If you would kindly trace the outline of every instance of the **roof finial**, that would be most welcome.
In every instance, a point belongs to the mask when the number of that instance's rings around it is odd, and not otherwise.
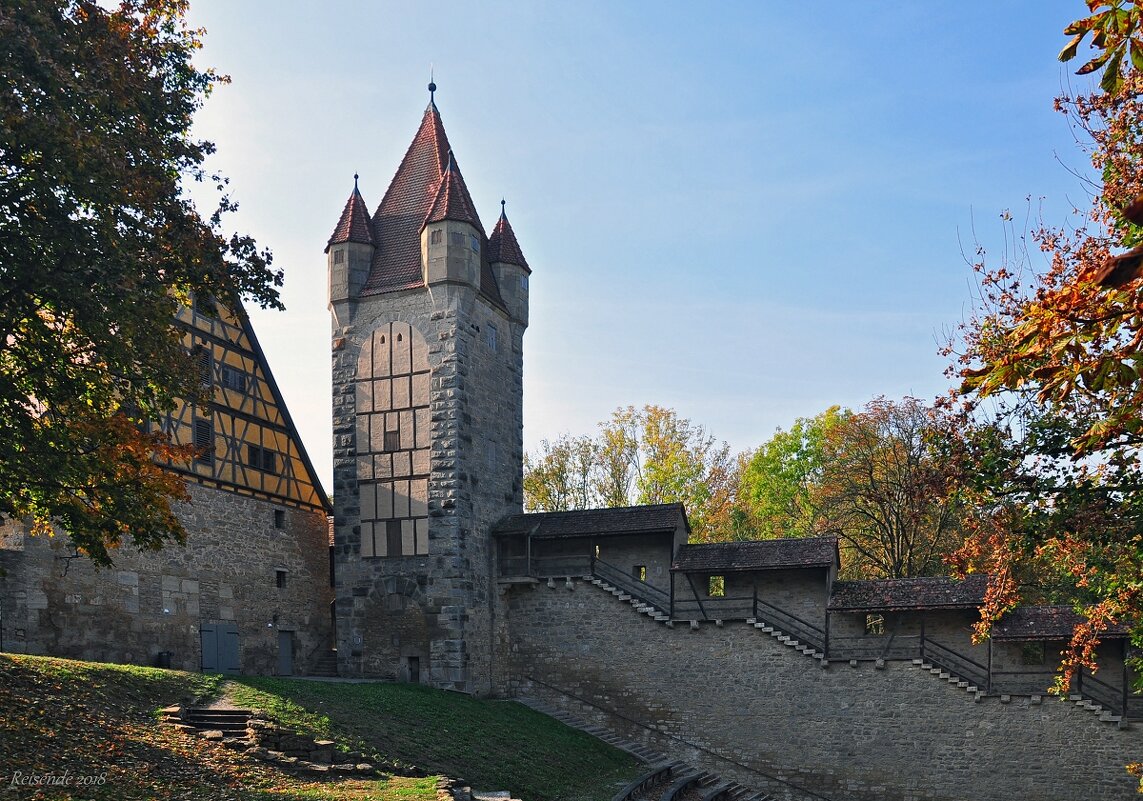
[[[506,213],[505,208],[506,202],[504,198],[502,197],[501,203],[502,209],[501,215],[502,217],[506,217]]]
[[[437,88],[434,79],[434,72],[432,63],[430,63],[430,81],[428,85],[428,89],[430,92],[430,104],[435,105],[434,95]]]
[[[357,172],[355,170],[354,177],[354,183],[355,181],[354,191],[357,192],[358,190],[358,180],[359,176]]]

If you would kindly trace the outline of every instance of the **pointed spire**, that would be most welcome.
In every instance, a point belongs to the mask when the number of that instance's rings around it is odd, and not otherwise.
[[[333,233],[328,241],[326,251],[333,245],[350,242],[373,245],[372,227],[367,207],[358,187],[358,175],[354,173],[354,188],[345,206]]]
[[[489,262],[494,263],[501,263],[517,265],[523,268],[530,274],[531,270],[528,266],[513,230],[506,216],[504,199],[501,200],[502,211],[489,239]]]
[[[449,220],[467,222],[479,231],[483,231],[473,202],[451,150],[449,150],[446,165],[434,201],[425,218],[425,224]]]
[[[372,219],[374,239],[378,246],[363,294],[370,294],[418,286],[422,285],[420,255],[420,231],[437,193],[450,148],[437,108],[432,103],[424,112],[420,125]]]
[[[437,88],[433,76],[433,67],[430,63],[430,81],[427,87],[430,93],[430,107],[435,109],[435,92]]]

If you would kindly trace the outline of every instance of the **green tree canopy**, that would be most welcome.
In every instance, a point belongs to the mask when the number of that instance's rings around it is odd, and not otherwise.
[[[681,502],[686,506],[696,540],[727,539],[734,505],[733,491],[737,484],[737,465],[725,443],[717,442],[705,429],[667,408],[647,404],[643,408],[628,407],[616,409],[609,420],[600,424],[597,437],[563,435],[554,442],[543,441],[538,453],[525,455],[525,507],[532,511],[541,511]]]
[[[788,431],[779,429],[772,438],[756,450],[741,471],[737,499],[754,534],[762,539],[814,536],[817,514],[813,499],[814,488],[820,482],[824,463],[824,447],[826,434],[850,415],[850,411],[834,406],[813,418],[797,418]]]
[[[37,531],[62,526],[79,549],[101,564],[110,561],[109,550],[127,540],[148,549],[186,536],[169,503],[183,494],[181,483],[153,460],[179,457],[161,436],[143,434],[136,425],[172,408],[177,398],[194,398],[195,374],[172,321],[177,308],[195,296],[231,303],[243,298],[276,307],[281,275],[248,236],[221,234],[221,215],[234,208],[219,177],[206,174],[204,162],[214,146],[189,134],[193,115],[220,77],[191,63],[200,39],[184,22],[186,3],[180,0],[125,0],[112,9],[88,0],[14,1],[0,15],[0,234],[0,514],[33,520]],[[186,181],[214,180],[221,192],[218,206],[208,220],[202,219],[183,189]]]

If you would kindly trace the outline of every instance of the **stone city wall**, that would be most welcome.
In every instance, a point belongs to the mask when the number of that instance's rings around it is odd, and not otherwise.
[[[1123,767],[1143,754],[1143,736],[1100,721],[1094,713],[1054,698],[980,699],[907,662],[890,662],[878,670],[870,663],[835,663],[826,667],[743,622],[666,627],[589,583],[576,582],[571,592],[559,581],[551,590],[543,583],[506,588],[507,636],[511,643],[510,693],[538,696],[640,742],[749,786],[764,787],[782,799],[813,797],[790,789],[796,786],[834,800],[882,801],[978,799],[987,800],[1134,799],[1134,782]]]

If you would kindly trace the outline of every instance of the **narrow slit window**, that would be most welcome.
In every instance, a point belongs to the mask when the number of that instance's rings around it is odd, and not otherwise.
[[[282,589],[286,587],[287,575],[288,571],[284,569],[275,569],[275,582],[277,588]]]
[[[647,567],[644,565],[635,565],[632,570],[632,574],[634,578],[642,582],[646,582],[647,578]]]
[[[383,443],[384,451],[391,452],[396,451],[400,449],[400,435],[399,431],[386,431],[384,434],[384,441]]]
[[[195,460],[200,463],[209,464],[213,463],[213,423],[209,420],[198,419],[194,421],[193,438],[193,444],[196,451]]]
[[[402,548],[401,522],[398,520],[391,520],[386,522],[386,538],[387,552],[388,556],[402,556]]]

